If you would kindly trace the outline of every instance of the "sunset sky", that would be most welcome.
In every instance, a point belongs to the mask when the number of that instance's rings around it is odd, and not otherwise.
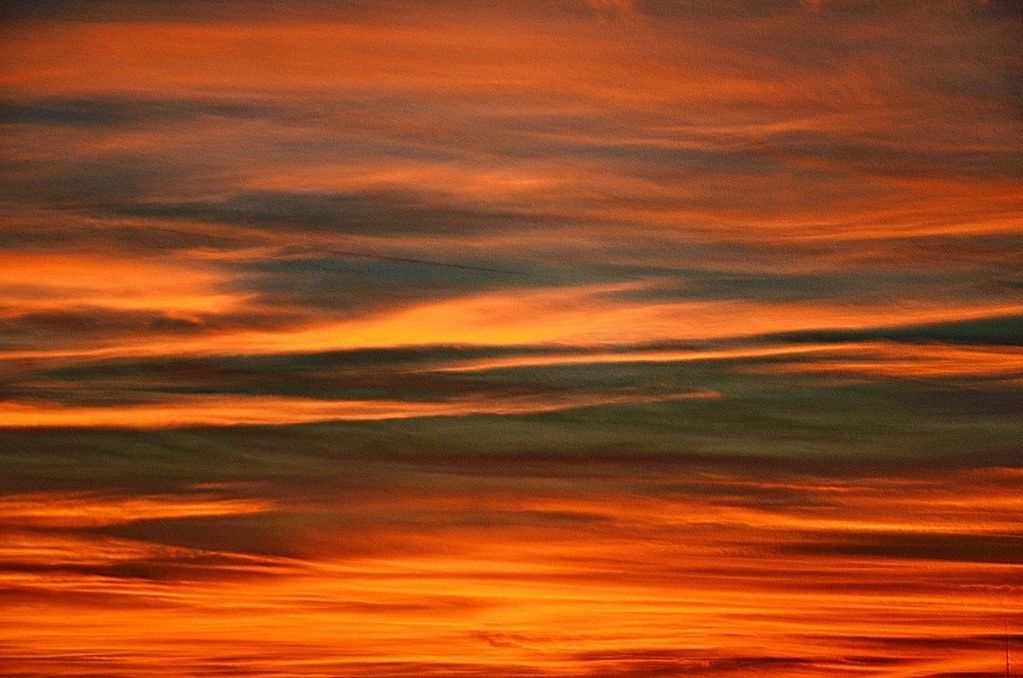
[[[0,676],[125,676],[198,675],[516,678],[792,677],[991,678],[1023,672],[1023,5],[1016,0],[549,0],[125,1],[0,1]]]

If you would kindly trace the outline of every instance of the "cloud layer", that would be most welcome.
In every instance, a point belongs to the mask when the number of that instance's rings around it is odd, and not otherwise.
[[[1006,620],[1017,643],[1023,540],[1023,226],[1023,17],[1014,2],[672,1],[447,2],[88,2],[0,3],[0,456],[0,673],[559,676],[1002,676]]]

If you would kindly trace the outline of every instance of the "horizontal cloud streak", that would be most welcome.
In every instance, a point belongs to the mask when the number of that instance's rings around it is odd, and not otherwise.
[[[281,425],[328,421],[365,421],[429,417],[527,414],[615,404],[666,401],[691,398],[716,398],[721,396],[712,390],[652,395],[607,392],[599,394],[581,394],[538,396],[494,396],[443,402],[428,402],[373,400],[341,400],[335,401],[263,396],[202,396],[169,398],[153,403],[98,407],[63,407],[10,402],[0,403],[0,427],[77,427],[152,428],[194,426]]]

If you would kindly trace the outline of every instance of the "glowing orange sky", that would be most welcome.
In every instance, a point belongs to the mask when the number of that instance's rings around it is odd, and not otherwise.
[[[0,8],[0,456],[0,675],[523,676],[867,676],[933,678],[1004,676],[1004,644],[1019,645],[1023,589],[1023,434],[1023,14],[1012,0],[861,1],[571,0],[492,3],[405,0],[162,2],[48,0]]]

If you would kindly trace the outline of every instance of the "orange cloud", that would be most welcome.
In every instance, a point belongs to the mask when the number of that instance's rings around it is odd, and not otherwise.
[[[675,350],[642,350],[609,352],[557,353],[492,358],[464,361],[437,367],[435,371],[448,372],[468,372],[515,368],[573,365],[632,363],[658,363],[743,360],[749,359],[798,356],[802,354],[841,353],[860,350],[860,344],[825,343],[821,344],[796,344],[792,345],[743,347],[731,349]]]
[[[0,496],[0,524],[11,526],[80,528],[112,525],[141,520],[172,518],[189,518],[253,514],[272,510],[274,505],[267,500],[226,498],[207,494],[184,495],[107,496],[90,492],[42,492],[42,493]]]
[[[629,294],[654,288],[642,282],[633,283],[493,292],[411,304],[407,307],[316,326],[269,331],[228,331],[198,338],[139,340],[102,347],[69,347],[63,350],[35,350],[9,351],[4,356],[7,360],[52,358],[81,359],[121,356],[266,354],[437,345],[494,346],[563,345],[602,346],[729,338],[790,331],[821,329],[850,329],[960,321],[1023,312],[1023,305],[998,302],[961,304],[941,300],[925,301],[893,300],[890,304],[855,306],[806,302],[784,303],[760,303],[745,301],[696,301],[688,302],[631,300]]]
[[[336,543],[300,559],[248,558],[87,534],[75,538],[32,533],[4,540],[0,555],[23,568],[0,576],[4,592],[2,629],[12,665],[59,674],[90,665],[113,675],[206,669],[230,658],[232,667],[253,673],[373,675],[386,672],[487,675],[577,676],[580,670],[633,673],[644,667],[735,676],[755,665],[760,676],[840,674],[853,665],[918,673],[982,671],[1002,649],[998,633],[1006,597],[1018,589],[1019,564],[963,560],[955,549],[959,539],[999,539],[1018,526],[1023,507],[1010,477],[993,473],[943,472],[904,478],[767,479],[720,470],[712,473],[644,474],[618,478],[645,492],[619,493],[602,481],[565,484],[538,477],[499,484],[493,494],[469,486],[445,495],[426,485],[406,500],[421,516],[441,519],[441,531],[430,535],[387,529],[384,518],[403,507],[392,498],[364,507],[378,518],[334,531]],[[169,566],[212,557],[233,557],[234,577],[206,579]],[[166,579],[119,577],[110,564],[160,563]],[[389,548],[368,556],[345,556],[341,543],[353,538],[384,542]],[[97,506],[120,512],[126,505],[97,495]],[[187,496],[150,498],[170,506],[190,504]],[[486,516],[485,522],[443,520],[466,515]],[[756,495],[775,499],[758,508],[748,502]],[[965,486],[975,491],[969,503],[962,503]],[[69,506],[66,496],[54,495],[56,505]]]
[[[107,257],[66,254],[26,254],[0,253],[0,312],[8,317],[28,313],[70,309],[80,305],[115,310],[149,310],[184,313],[207,312],[222,312],[241,304],[248,295],[224,292],[221,287],[229,278],[215,270],[155,260],[133,260],[112,256]]]
[[[324,400],[271,396],[196,396],[167,398],[154,403],[102,406],[65,406],[9,402],[0,402],[0,428],[44,427],[157,428],[191,426],[280,425],[328,421],[367,421],[432,417],[527,414],[614,404],[652,402],[692,398],[715,398],[720,396],[711,390],[659,395],[608,392],[597,394],[494,396],[434,402],[383,400]]]
[[[973,676],[1001,674],[1006,631],[1015,649],[1023,567],[1023,514],[1013,412],[1023,361],[1010,315],[1020,315],[1021,138],[1018,99],[1020,17],[1000,2],[638,2],[631,0],[483,3],[364,0],[298,3],[224,0],[217,3],[4,3],[0,68],[0,191],[8,201],[0,220],[0,422],[7,465],[0,502],[0,672],[34,675],[588,676]],[[705,408],[646,408],[639,417],[525,416],[581,408],[721,397],[715,390],[617,386],[620,375],[710,360],[737,394]],[[474,438],[471,450],[426,422],[271,430],[276,425],[477,416],[518,417],[454,427]],[[868,337],[909,325],[918,342],[769,343],[767,335],[837,329]],[[359,394],[342,400],[269,394],[319,392],[303,353],[366,351],[331,362],[329,392]],[[562,365],[588,365],[587,377],[617,385],[585,393],[559,382]],[[842,386],[858,380],[911,412],[889,411],[875,431],[877,404]],[[960,324],[933,334],[1006,344],[927,343],[928,323]],[[166,462],[196,482],[176,492]],[[237,466],[220,469],[220,444],[238,452]],[[256,479],[244,488],[221,484],[222,472]],[[142,430],[249,425],[253,430]],[[707,349],[664,349],[693,341]]]
[[[1018,379],[1023,378],[1023,350],[1010,346],[982,346],[927,344],[870,343],[860,346],[856,351],[840,354],[824,355],[814,361],[801,361],[756,367],[752,371],[776,373],[798,373],[832,375],[853,375],[905,379],[977,378]]]

